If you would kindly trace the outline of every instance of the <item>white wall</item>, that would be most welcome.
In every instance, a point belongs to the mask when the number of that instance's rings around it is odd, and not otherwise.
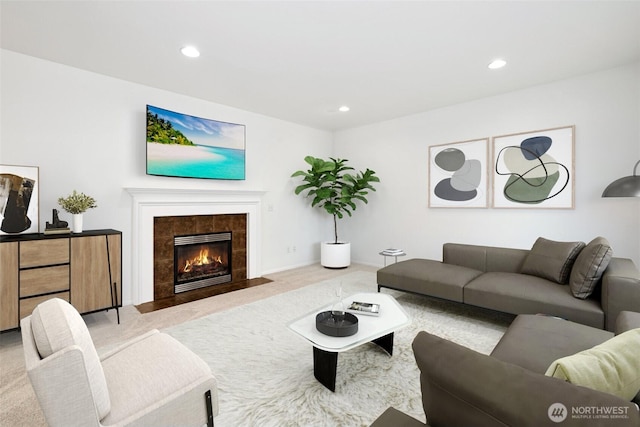
[[[234,190],[263,190],[261,245],[262,274],[308,264],[320,259],[317,242],[331,238],[331,222],[319,210],[313,209],[292,192],[297,182],[289,178],[294,170],[305,168],[304,155],[346,157],[359,169],[373,168],[383,180],[370,198],[369,205],[339,225],[340,237],[353,242],[353,261],[382,266],[378,251],[389,246],[403,247],[411,257],[441,258],[441,244],[448,241],[528,248],[539,235],[558,240],[588,240],[600,234],[610,240],[617,256],[631,257],[640,266],[640,202],[636,199],[602,199],[599,194],[610,181],[631,173],[634,164],[640,157],[640,64],[568,80],[332,134],[253,113],[119,80],[8,51],[0,50],[0,163],[40,166],[41,230],[57,204],[56,199],[76,189],[96,197],[99,207],[85,214],[86,229],[112,228],[123,230],[123,275],[125,303],[131,288],[131,200],[124,187],[159,187]],[[575,210],[429,209],[427,204],[428,146],[565,125],[576,125]],[[247,125],[247,181],[235,182],[154,177],[145,175],[145,104],[150,104],[204,117]]]
[[[131,198],[124,187],[160,187],[229,190],[263,190],[261,248],[262,274],[314,262],[319,256],[318,242],[327,226],[326,219],[292,193],[296,182],[289,178],[292,172],[305,166],[304,155],[329,156],[332,149],[332,133],[298,125],[257,114],[124,81],[15,53],[1,50],[1,107],[0,164],[39,166],[40,178],[40,230],[51,217],[51,210],[58,207],[56,198],[69,194],[76,189],[97,198],[98,208],[85,213],[84,229],[114,228],[123,231],[123,282],[125,303],[130,300],[131,278]],[[247,175],[245,181],[223,181],[154,177],[145,175],[145,104],[153,105],[202,117],[246,125]],[[70,220],[70,215],[60,209],[60,218]]]
[[[632,174],[633,166],[640,157],[640,63],[633,65],[427,112],[358,128],[338,132],[335,136],[334,155],[352,160],[358,169],[371,168],[382,178],[378,190],[369,200],[369,206],[359,209],[355,216],[344,221],[341,228],[343,237],[352,242],[352,260],[377,265],[383,265],[377,251],[390,246],[404,248],[410,257],[424,257],[441,259],[441,247],[444,242],[455,242],[529,248],[539,235],[554,240],[581,240],[586,242],[599,235],[605,236],[612,244],[616,256],[631,258],[640,266],[640,202],[637,198],[617,199],[600,197],[604,188],[615,179]],[[428,146],[562,126],[575,125],[575,210],[495,209],[437,209],[428,207]]]

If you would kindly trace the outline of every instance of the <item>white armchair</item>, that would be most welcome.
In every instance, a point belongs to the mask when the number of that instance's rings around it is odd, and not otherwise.
[[[75,308],[62,299],[51,299],[39,305],[32,314],[21,321],[21,328],[27,373],[49,426],[178,426],[213,426],[213,418],[218,412],[217,385],[208,365],[186,347],[168,335],[155,330],[141,336],[100,357],[97,352],[85,323]]]

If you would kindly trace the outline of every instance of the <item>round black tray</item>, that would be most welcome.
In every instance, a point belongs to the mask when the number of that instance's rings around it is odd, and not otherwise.
[[[331,311],[324,311],[326,312],[321,312],[316,315],[316,328],[322,333],[326,335],[338,337],[344,337],[354,335],[358,330],[358,318],[353,314],[346,312],[344,314],[344,319],[340,320],[337,319],[333,316]]]

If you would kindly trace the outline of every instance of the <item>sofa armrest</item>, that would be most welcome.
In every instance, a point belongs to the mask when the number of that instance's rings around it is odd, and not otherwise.
[[[563,427],[584,425],[584,419],[571,416],[575,408],[616,408],[628,418],[616,419],[616,426],[639,426],[640,416],[637,405],[612,395],[573,385],[557,379],[534,373],[518,366],[476,352],[423,331],[416,336],[413,343],[414,356],[421,373],[423,404],[428,423],[434,427],[443,426],[532,426],[555,425],[550,419],[549,408],[558,403],[564,405],[566,418],[562,423]],[[589,420],[595,425],[603,425],[597,421],[608,422],[612,420]]]
[[[602,287],[601,302],[603,310],[605,313],[605,328],[610,331],[615,331],[615,323],[621,311],[637,311],[640,306],[640,272],[632,260],[624,258],[617,258],[613,257],[610,262],[602,277]]]
[[[640,312],[625,311],[621,311],[616,320],[615,333],[617,335],[622,333],[633,329],[640,328]]]

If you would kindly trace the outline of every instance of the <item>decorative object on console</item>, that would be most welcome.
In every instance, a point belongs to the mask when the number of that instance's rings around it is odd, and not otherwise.
[[[574,209],[574,141],[575,125],[557,128],[493,137],[493,164],[494,168],[493,191],[493,208],[553,208]]]
[[[146,174],[151,175],[192,178],[239,180],[245,180],[245,125],[236,124],[201,118],[147,105],[146,112],[147,121],[146,126]]]
[[[58,212],[57,209],[52,209],[52,223],[46,222],[46,227],[44,231],[44,235],[57,234],[66,234],[71,232],[67,221],[61,221],[58,216]]]
[[[323,242],[321,246],[321,264],[326,267],[333,268],[343,268],[350,265],[350,243],[338,241],[337,220],[343,218],[345,214],[352,216],[352,212],[357,208],[356,201],[368,202],[366,197],[370,191],[376,191],[372,184],[380,181],[373,170],[368,169],[358,172],[354,175],[348,172],[355,169],[346,164],[348,160],[331,158],[325,160],[308,155],[304,160],[312,167],[306,171],[300,170],[293,173],[292,177],[302,176],[304,183],[295,187],[295,194],[300,194],[306,191],[305,197],[312,196],[311,206],[322,208],[333,217],[334,227],[334,242]]]
[[[62,197],[58,198],[58,203],[67,212],[72,214],[72,231],[75,233],[81,233],[83,228],[83,218],[82,214],[89,209],[98,207],[97,206],[95,199],[83,193],[78,193],[74,189],[72,194],[66,197]]]
[[[640,175],[637,174],[637,170],[640,164],[640,160],[635,164],[634,169],[633,176],[629,176],[618,179],[607,186],[602,195],[602,197],[640,197]]]
[[[457,207],[486,208],[488,204],[488,154],[489,138],[433,146],[429,146],[429,207],[442,207],[446,208]]]
[[[37,233],[39,229],[39,168],[30,166],[0,165],[0,234]]]

